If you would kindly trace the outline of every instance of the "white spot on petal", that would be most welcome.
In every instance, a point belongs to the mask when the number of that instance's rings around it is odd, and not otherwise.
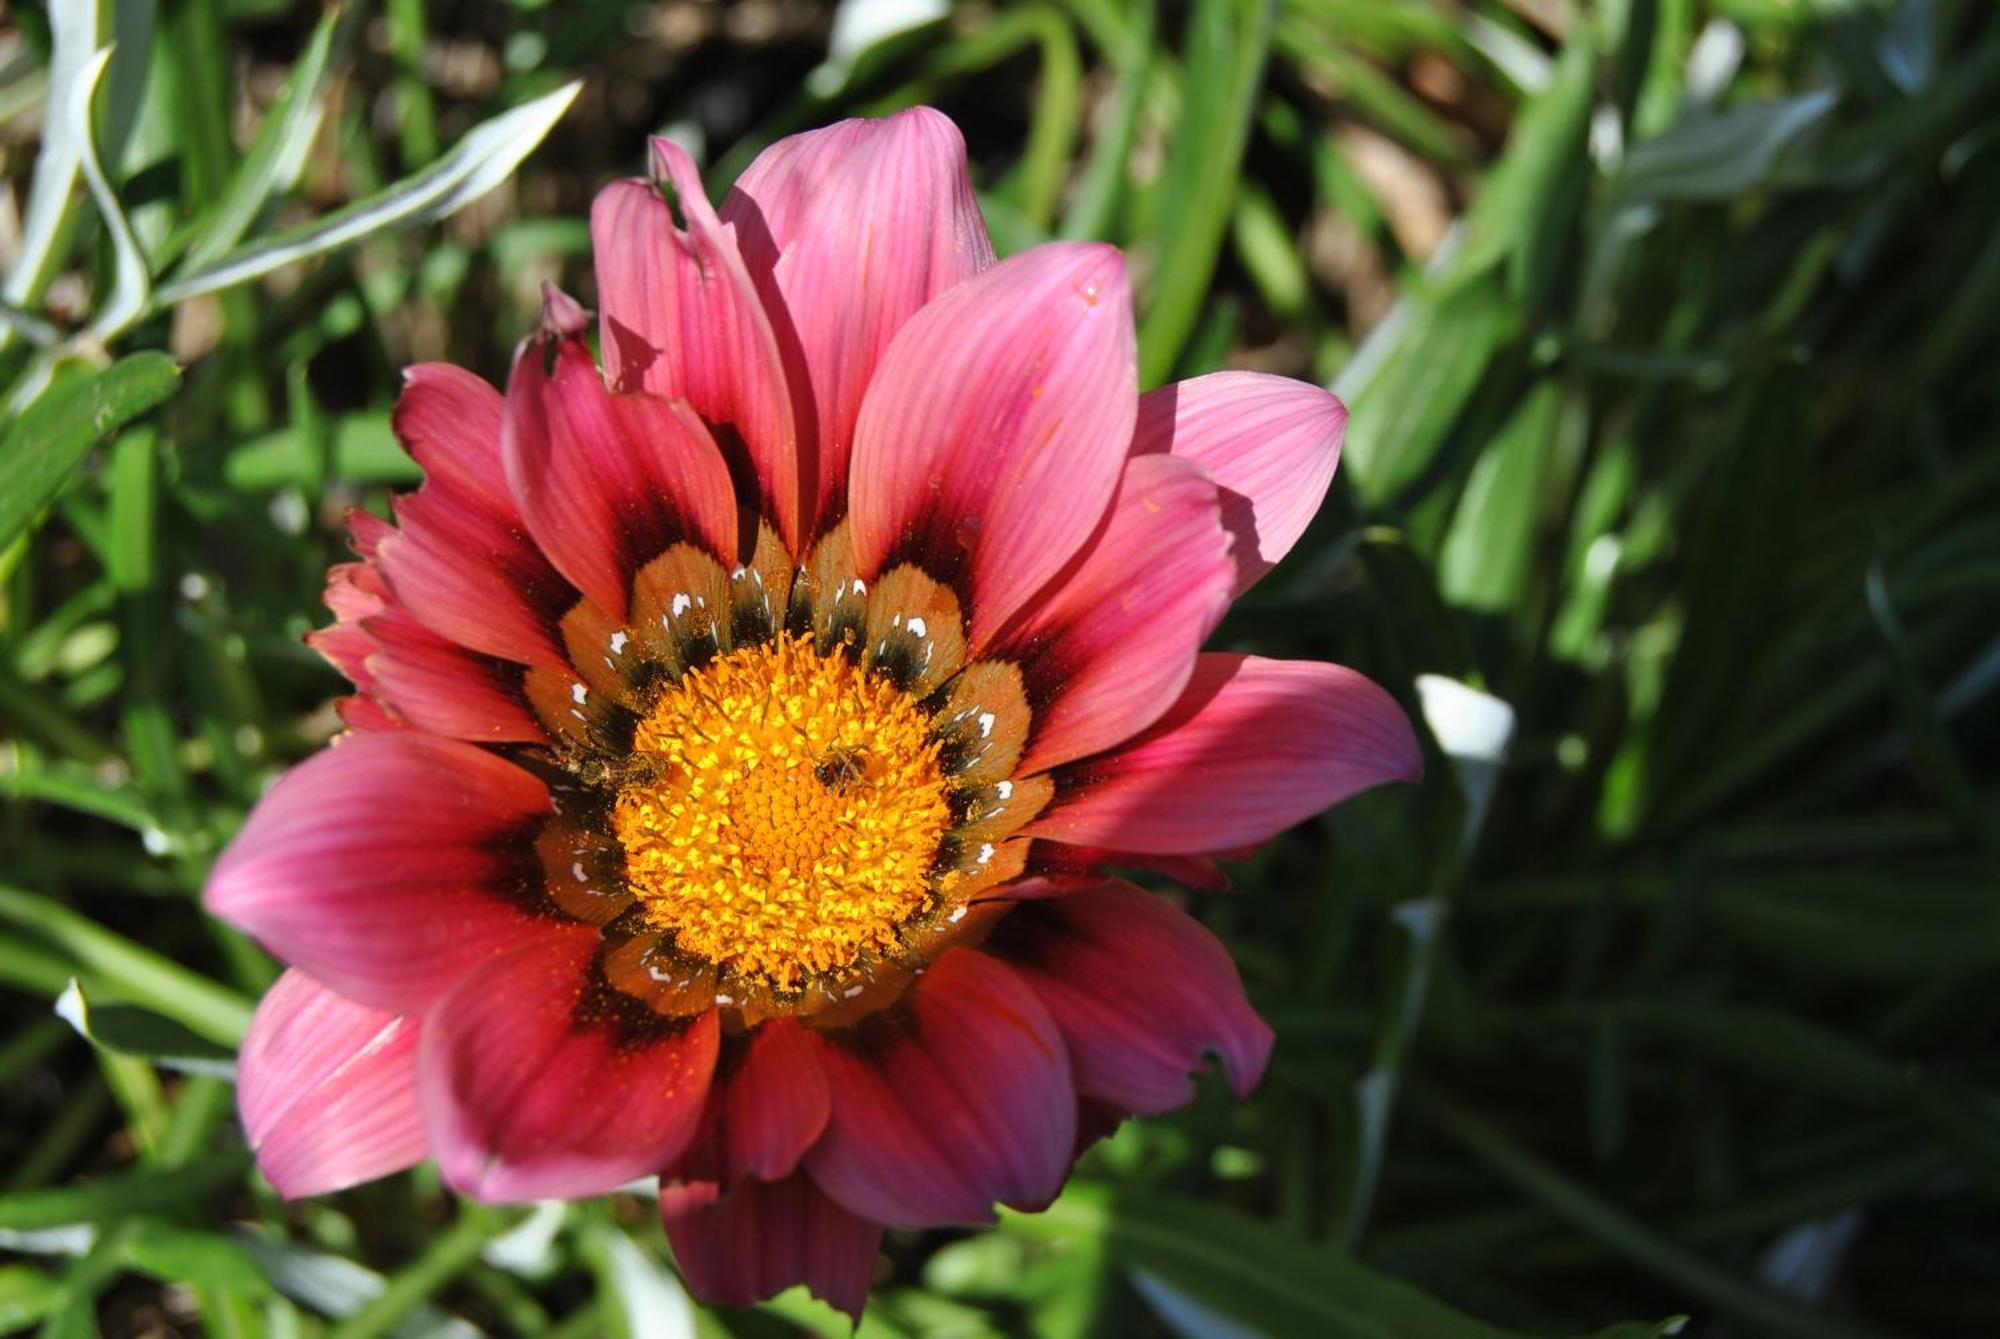
[[[622,655],[623,651],[629,640],[628,634],[623,629],[613,633],[609,640],[610,649],[613,655]]]
[[[692,600],[686,592],[680,592],[675,594],[670,606],[671,612],[674,617],[679,617],[685,614],[692,605]]]
[[[996,721],[995,713],[990,712],[981,712],[977,719],[981,738],[989,738]]]
[[[921,638],[927,636],[928,630],[926,620],[920,616],[912,616],[908,621],[908,629],[912,635]]]
[[[587,686],[580,681],[572,685],[572,697],[574,702],[580,705],[586,702],[588,694]]]

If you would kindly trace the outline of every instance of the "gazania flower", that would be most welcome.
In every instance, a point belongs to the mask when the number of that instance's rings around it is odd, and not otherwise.
[[[1131,304],[1119,253],[1102,245],[1049,244],[996,264],[952,124],[924,110],[797,135],[766,151],[715,210],[681,150],[655,143],[656,180],[612,184],[593,208],[599,371],[584,310],[553,291],[502,392],[448,365],[412,368],[394,426],[428,477],[387,522],[355,517],[357,562],[333,569],[319,649],[354,681],[342,740],[277,783],[214,870],[207,903],[291,964],[259,1009],[241,1059],[241,1112],[267,1177],[288,1196],[326,1192],[434,1158],[453,1187],[486,1201],[589,1196],[657,1173],[667,1229],[690,1285],[707,1299],[744,1303],[800,1282],[858,1316],[884,1229],[986,1221],[996,1203],[1037,1207],[1056,1195],[1081,1145],[1127,1116],[1177,1107],[1209,1054],[1240,1094],[1259,1081],[1272,1042],[1222,945],[1168,899],[1104,871],[1138,866],[1208,886],[1216,854],[1240,851],[1364,788],[1419,772],[1412,731],[1389,695],[1349,669],[1198,650],[1231,602],[1281,558],[1317,508],[1334,470],[1346,414],[1323,390],[1267,376],[1221,373],[1138,395]]]

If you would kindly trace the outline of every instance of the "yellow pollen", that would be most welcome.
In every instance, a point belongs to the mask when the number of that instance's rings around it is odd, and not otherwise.
[[[905,692],[837,653],[823,654],[809,641],[789,636],[731,652],[690,673],[662,696],[634,734],[635,777],[617,797],[612,821],[626,853],[627,880],[651,923],[672,935],[680,949],[789,991],[809,976],[849,967],[863,952],[894,949],[897,927],[930,899],[930,869],[950,817],[937,744],[928,738],[930,719]]]

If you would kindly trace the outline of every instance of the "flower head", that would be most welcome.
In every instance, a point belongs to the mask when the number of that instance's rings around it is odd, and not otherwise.
[[[598,356],[584,310],[554,290],[502,393],[447,365],[412,368],[394,427],[427,476],[386,521],[354,518],[355,561],[332,571],[327,598],[338,620],[313,640],[354,682],[343,739],[278,782],[215,869],[207,902],[291,964],[259,1009],[242,1057],[241,1110],[267,1176],[287,1195],[323,1193],[434,1157],[460,1191],[493,1200],[594,1195],[654,1173],[681,1268],[703,1297],[743,1303],[800,1282],[858,1315],[884,1228],[972,1222],[1055,1196],[1082,1142],[1125,1116],[1179,1106],[1210,1053],[1240,1093],[1258,1082],[1272,1041],[1220,943],[1168,900],[1101,871],[1143,865],[1199,883],[1215,878],[1214,856],[1248,847],[1359,790],[1419,771],[1411,728],[1388,694],[1348,669],[1199,651],[1230,601],[1282,557],[1317,508],[1334,470],[1346,413],[1325,391],[1272,377],[1224,373],[1138,395],[1130,298],[1120,256],[1104,245],[1049,244],[995,264],[952,124],[923,109],[791,137],[759,157],[716,211],[682,151],[658,142],[655,180],[612,184],[594,206]]]

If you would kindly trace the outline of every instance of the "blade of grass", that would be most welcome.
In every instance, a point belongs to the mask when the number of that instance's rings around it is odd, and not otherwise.
[[[49,10],[52,49],[42,137],[15,259],[0,294],[8,306],[32,313],[61,262],[63,246],[76,205],[72,189],[81,170],[83,146],[76,138],[70,112],[76,87],[92,63],[99,40],[97,4],[57,4]],[[0,324],[0,350],[5,350],[14,333],[12,325]]]
[[[323,121],[338,56],[343,49],[363,7],[357,3],[335,3],[324,12],[266,115],[248,154],[237,167],[218,205],[199,222],[199,234],[182,262],[182,269],[195,272],[212,264],[235,246],[256,222],[271,200],[296,184]]]
[[[1563,1174],[1515,1142],[1499,1127],[1417,1082],[1410,1085],[1410,1109],[1454,1140],[1501,1179],[1619,1255],[1688,1294],[1773,1332],[1809,1339],[1886,1339],[1880,1330],[1844,1321],[1743,1281],[1681,1245],[1670,1240]]]
[[[482,1246],[507,1230],[519,1220],[520,1212],[491,1208],[461,1199],[456,1222],[434,1237],[411,1263],[390,1277],[382,1291],[359,1309],[329,1329],[324,1339],[379,1339],[390,1334],[405,1315],[421,1305],[477,1260]]]
[[[160,352],[129,355],[99,374],[68,377],[40,399],[0,437],[0,548],[26,529],[36,514],[53,498],[86,452],[126,423],[163,402],[179,384],[180,373],[172,358]]]
[[[415,226],[447,215],[497,187],[542,140],[581,90],[581,83],[571,83],[488,120],[467,133],[450,152],[429,167],[364,200],[303,227],[243,248],[207,266],[185,269],[155,292],[156,305],[165,306],[253,280],[284,266],[318,257],[387,231]]]
[[[232,1048],[240,1044],[252,1010],[251,1002],[219,984],[123,937],[62,904],[26,890],[0,885],[0,921],[8,922],[72,958],[80,968],[127,999],[181,1023],[202,1037]]]
[[[113,52],[108,47],[97,52],[69,93],[70,132],[81,147],[80,164],[102,224],[111,241],[113,274],[109,294],[98,304],[85,335],[102,343],[123,330],[145,308],[151,287],[147,264],[121,204],[98,155],[93,127],[92,96]]]
[[[1138,326],[1141,387],[1152,387],[1169,379],[1199,319],[1226,236],[1271,40],[1276,5],[1260,0],[1201,0],[1189,17],[1181,126],[1169,152],[1162,185],[1169,207],[1164,211],[1152,285]]]
[[[240,1180],[250,1164],[247,1154],[232,1153],[206,1158],[178,1168],[161,1171],[138,1171],[105,1177],[85,1185],[50,1189],[13,1191],[0,1195],[0,1228],[15,1231],[31,1231],[76,1224],[127,1222],[149,1213],[176,1208]]]

